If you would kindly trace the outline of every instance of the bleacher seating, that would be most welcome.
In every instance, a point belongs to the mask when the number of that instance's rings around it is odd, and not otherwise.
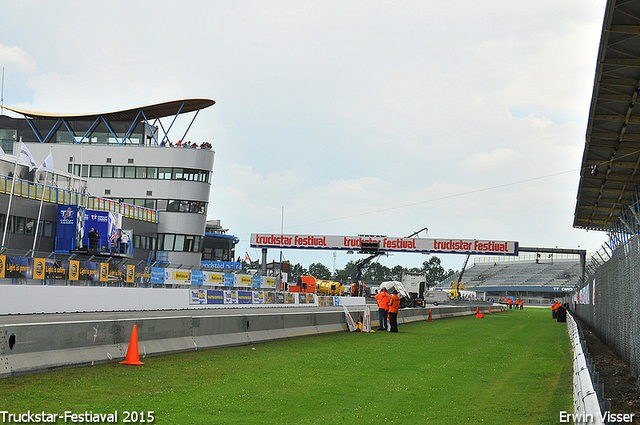
[[[538,287],[573,287],[578,283],[581,276],[580,264],[579,259],[554,259],[537,262],[533,261],[510,261],[491,263],[477,263],[467,269],[462,280],[463,285],[469,290],[477,290],[489,287],[533,286]],[[446,287],[458,277],[454,277]]]

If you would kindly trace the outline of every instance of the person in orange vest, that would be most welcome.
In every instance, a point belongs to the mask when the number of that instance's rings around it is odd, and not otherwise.
[[[387,326],[388,304],[390,297],[385,288],[382,288],[381,290],[375,297],[378,303],[379,323],[379,330],[386,330]]]
[[[513,307],[513,301],[510,297],[508,300],[509,309],[512,309]]]
[[[524,301],[522,300],[520,300],[520,310],[523,310]]]
[[[557,308],[561,305],[556,301],[558,300],[554,300],[553,304],[552,305],[552,318],[555,319],[556,319],[556,312]]]
[[[398,332],[397,323],[397,317],[400,305],[400,298],[397,294],[397,290],[394,290],[392,295],[388,303],[389,309],[389,316],[390,332]]]

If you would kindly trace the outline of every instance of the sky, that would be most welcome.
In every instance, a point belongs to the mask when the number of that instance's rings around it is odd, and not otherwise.
[[[217,104],[200,112],[186,139],[211,143],[216,153],[207,219],[220,219],[229,233],[240,237],[236,255],[260,258],[260,251],[249,247],[250,233],[329,235],[375,234],[402,237],[427,227],[420,237],[518,241],[521,246],[598,250],[607,239],[603,232],[589,232],[572,227],[605,2],[590,0],[507,2],[502,0],[288,1],[186,0],[178,3],[165,1],[22,1],[5,4],[0,19],[0,65],[5,68],[3,104],[37,111],[67,113],[106,112],[184,98],[212,98]],[[326,251],[286,250],[283,258],[305,266],[318,261],[333,269],[362,256]],[[418,267],[429,257],[422,254],[398,254],[379,259],[386,266]],[[445,268],[461,269],[464,255],[439,255]],[[180,118],[168,137],[178,140],[193,116]],[[281,252],[270,249],[267,260],[278,260]]]

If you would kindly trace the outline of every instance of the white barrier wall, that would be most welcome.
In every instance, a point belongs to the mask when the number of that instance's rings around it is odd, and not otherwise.
[[[102,311],[171,310],[213,308],[263,307],[309,305],[319,305],[317,296],[310,294],[315,299],[299,303],[299,294],[289,294],[286,303],[266,303],[264,291],[249,291],[252,295],[252,302],[241,304],[231,296],[234,290],[225,290],[225,304],[197,304],[193,303],[194,293],[199,289],[136,288],[89,286],[48,286],[26,285],[0,285],[0,315],[15,314],[89,312]],[[365,305],[365,299],[361,297],[337,297],[336,305]]]

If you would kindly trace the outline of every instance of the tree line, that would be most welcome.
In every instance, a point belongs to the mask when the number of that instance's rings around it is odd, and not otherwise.
[[[417,267],[407,268],[401,265],[397,265],[391,268],[377,262],[368,264],[364,269],[362,281],[369,286],[376,286],[385,281],[396,280],[400,281],[403,272],[426,273],[426,283],[431,287],[457,272],[452,269],[446,270],[442,267],[440,258],[436,256],[432,256],[428,260],[423,262],[421,267]],[[321,263],[313,263],[309,265],[308,269],[298,264],[290,264],[289,278],[289,282],[295,282],[297,278],[303,275],[309,275],[313,276],[317,279],[335,281],[346,285],[352,283],[355,279],[357,272],[356,261],[348,261],[343,269],[336,269],[334,275],[328,267]],[[243,270],[260,269],[260,265],[258,260],[254,261],[242,261]]]

